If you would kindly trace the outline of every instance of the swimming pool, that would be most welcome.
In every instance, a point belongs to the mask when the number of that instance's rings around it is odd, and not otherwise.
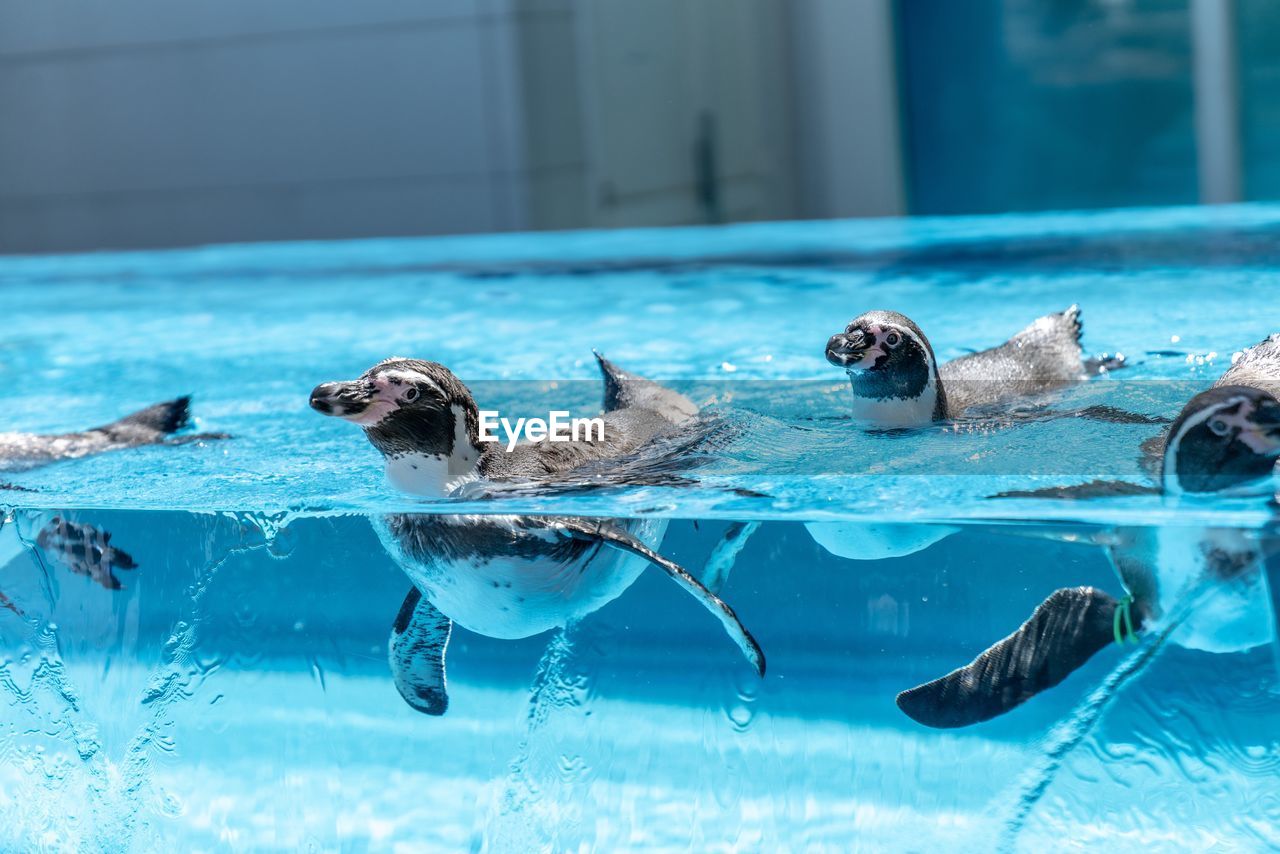
[[[897,710],[895,694],[954,668],[1012,630],[1055,588],[1085,585],[1121,592],[1103,551],[1079,532],[1211,525],[1260,535],[1272,511],[1248,497],[1175,504],[1140,495],[1086,502],[988,499],[998,491],[1109,478],[1143,482],[1138,448],[1159,426],[1064,417],[890,435],[861,433],[848,423],[848,380],[822,358],[827,336],[867,308],[904,310],[925,330],[941,360],[1001,342],[1039,315],[1080,304],[1088,353],[1123,353],[1131,366],[1065,391],[1051,403],[1061,413],[1106,403],[1165,419],[1226,369],[1235,353],[1276,331],[1278,207],[1243,206],[993,218],[747,225],[721,228],[220,247],[190,251],[0,259],[7,322],[0,344],[4,429],[51,433],[108,421],[158,400],[193,393],[197,429],[230,433],[230,440],[128,450],[2,476],[27,490],[3,493],[13,519],[0,532],[15,556],[0,572],[0,589],[23,613],[0,609],[0,848],[58,850],[989,850],[1104,845],[1115,850],[1260,849],[1280,846],[1280,689],[1274,643],[1224,655],[1166,645],[1142,672],[1099,701],[1096,695],[1126,653],[1105,649],[1058,687],[997,720],[960,730],[926,730]],[[377,539],[369,520],[390,512],[584,515],[668,520],[661,553],[698,572],[732,522],[759,521],[721,591],[770,658],[760,680],[697,604],[654,571],[568,631],[508,641],[456,630],[448,654],[450,709],[441,718],[418,715],[398,697],[387,668],[386,637],[409,584]],[[421,501],[393,490],[360,431],[308,409],[310,389],[398,354],[448,365],[484,404],[511,414],[594,413],[602,394],[592,349],[687,394],[723,425],[697,467],[670,484]],[[30,533],[56,513],[105,529],[138,563],[111,592],[29,546]],[[900,548],[885,560],[847,560],[818,544],[805,523],[874,525]]]

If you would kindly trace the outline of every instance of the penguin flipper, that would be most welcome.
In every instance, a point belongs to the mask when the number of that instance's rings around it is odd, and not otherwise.
[[[1113,424],[1167,425],[1171,423],[1171,419],[1160,416],[1151,416],[1134,412],[1105,404],[1098,404],[1085,407],[1075,411],[1061,413],[1065,415],[1070,415]]]
[[[969,527],[973,530],[979,530],[993,535],[1031,539],[1074,545],[1082,545],[1092,547],[1124,547],[1133,539],[1128,530],[1087,524],[1065,523],[1048,524],[1026,523],[994,525],[977,524]]]
[[[452,620],[441,613],[423,596],[416,586],[405,597],[392,629],[389,642],[388,657],[395,685],[402,698],[414,709],[425,714],[439,716],[446,712],[448,704],[445,664],[445,655],[452,628]]]
[[[599,542],[643,558],[666,572],[669,577],[702,603],[704,607],[716,617],[759,675],[765,675],[766,663],[764,653],[752,635],[742,624],[730,606],[709,590],[684,568],[659,554],[629,533],[610,521],[584,518],[556,520],[570,536]]]
[[[1059,589],[1048,597],[1019,629],[986,650],[969,664],[935,680],[900,693],[895,700],[900,710],[917,722],[934,728],[955,728],[979,723],[1005,714],[1037,694],[1056,685],[1115,639],[1115,616],[1119,603],[1106,593],[1090,587]]]
[[[714,548],[705,565],[702,575],[702,582],[711,592],[718,592],[727,581],[738,555],[745,546],[747,542],[760,526],[760,522],[734,522],[729,525],[721,539]]]
[[[191,396],[183,396],[175,399],[155,404],[126,416],[112,423],[92,429],[86,432],[104,434],[112,440],[133,445],[162,443],[183,444],[199,441],[228,439],[231,435],[223,433],[202,433],[189,436],[175,437],[176,433],[190,426],[191,420],[190,408]]]
[[[1119,370],[1130,367],[1132,363],[1122,355],[1118,354],[1114,355],[1104,354],[1098,356],[1090,357],[1083,360],[1085,374],[1090,377],[1104,374],[1115,370]]]
[[[1094,480],[1081,484],[1047,487],[1029,490],[1012,490],[993,494],[987,498],[1048,498],[1064,500],[1086,500],[1102,498],[1160,494],[1161,490],[1154,486],[1122,481]]]

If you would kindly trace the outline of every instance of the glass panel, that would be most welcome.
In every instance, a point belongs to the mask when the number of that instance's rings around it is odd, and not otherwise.
[[[942,214],[1191,203],[1197,198],[1189,15],[1186,0],[979,0],[962,4],[938,0],[901,0],[897,15],[910,213]]]
[[[1245,199],[1272,199],[1280,197],[1280,159],[1275,157],[1277,132],[1280,128],[1280,51],[1277,46],[1280,35],[1280,6],[1267,0],[1239,0],[1237,7],[1238,22],[1243,160],[1244,167],[1243,190]]]

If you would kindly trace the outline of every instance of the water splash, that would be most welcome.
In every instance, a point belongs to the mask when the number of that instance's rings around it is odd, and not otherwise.
[[[563,752],[561,745],[571,740],[564,737],[586,725],[590,712],[590,679],[579,651],[575,650],[575,638],[587,636],[579,623],[559,631],[545,650],[537,669],[525,718],[525,733],[475,848],[484,852],[558,851],[576,848],[583,831],[584,807],[592,770],[586,755]]]
[[[195,654],[202,620],[202,603],[219,571],[235,556],[270,547],[280,527],[280,517],[267,517],[257,514],[225,514],[212,520],[213,534],[205,541],[211,543],[229,536],[231,543],[213,550],[212,559],[195,571],[193,581],[187,589],[181,616],[176,620],[164,645],[161,661],[145,687],[139,703],[151,713],[126,747],[119,774],[119,794],[130,807],[122,819],[125,831],[132,830],[134,818],[145,804],[162,815],[172,815],[181,808],[171,795],[155,786],[152,770],[154,759],[172,756],[176,750],[175,728],[177,707],[195,697],[205,680],[219,668],[220,660],[203,661]]]

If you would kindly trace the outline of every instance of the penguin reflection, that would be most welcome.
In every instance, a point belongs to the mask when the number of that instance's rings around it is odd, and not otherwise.
[[[177,435],[190,424],[190,397],[184,397],[154,405],[103,426],[62,434],[0,433],[0,471],[16,473],[59,462],[146,445],[178,445],[201,440],[226,438],[224,434],[197,434]],[[61,513],[31,511],[16,514],[0,522],[0,568],[7,566],[31,546],[73,572],[88,577],[106,589],[118,589],[123,585],[116,571],[136,569],[136,564],[129,553],[112,545],[110,533]],[[22,607],[0,591],[0,607],[22,615]],[[0,483],[0,489],[18,493],[30,490],[11,483]]]

